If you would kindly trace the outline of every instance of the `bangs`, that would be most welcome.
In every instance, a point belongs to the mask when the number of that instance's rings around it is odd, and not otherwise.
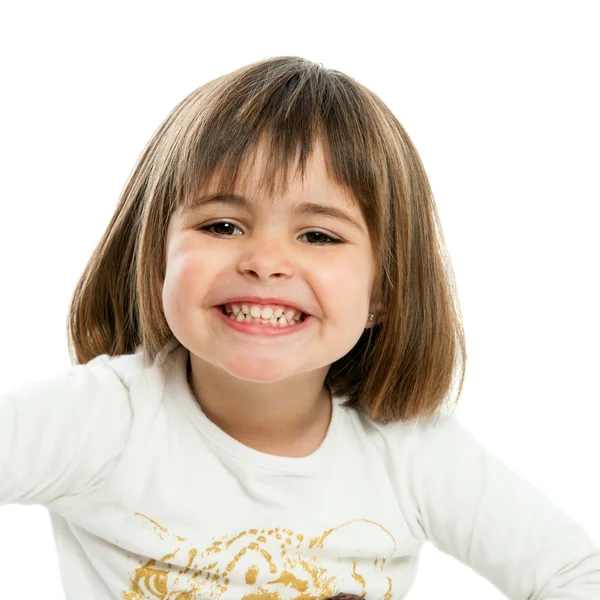
[[[285,140],[275,138],[272,133],[264,130],[257,133],[256,139],[234,140],[235,145],[231,145],[221,155],[212,157],[203,156],[203,166],[190,165],[177,208],[188,209],[195,199],[210,190],[226,194],[232,194],[247,189],[251,175],[258,177],[254,183],[260,192],[255,201],[259,201],[285,194],[291,179],[297,177],[303,181],[306,174],[307,163],[317,143],[323,144],[325,162],[328,175],[339,184],[343,183],[333,173],[332,164],[327,142],[321,135]],[[255,171],[260,156],[260,172]]]
[[[345,75],[299,58],[294,60],[285,58],[256,64],[214,81],[197,91],[198,98],[189,97],[182,102],[171,124],[173,145],[170,164],[173,210],[186,209],[191,201],[210,187],[221,193],[235,193],[236,186],[246,184],[245,177],[254,166],[258,147],[264,149],[258,189],[268,197],[284,193],[292,176],[305,177],[307,161],[317,144],[321,144],[328,174],[335,183],[348,190],[359,203],[364,213],[387,191],[381,189],[387,180],[385,173],[387,161],[383,153],[382,133],[380,129],[381,116],[373,101],[358,84]]]

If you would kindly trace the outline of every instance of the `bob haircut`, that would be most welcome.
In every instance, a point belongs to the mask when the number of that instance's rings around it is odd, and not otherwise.
[[[457,381],[456,403],[463,387],[466,356],[464,334],[451,263],[446,253],[441,226],[426,173],[414,145],[398,120],[379,97],[349,76],[299,57],[281,56],[256,62],[210,81],[189,94],[170,113],[151,138],[128,179],[111,220],[79,280],[70,305],[67,325],[72,362],[85,363],[97,356],[131,354],[141,345],[145,364],[150,364],[172,335],[161,307],[167,231],[170,216],[214,180],[219,191],[232,192],[243,166],[261,140],[267,139],[270,151],[260,178],[269,195],[286,187],[290,171],[295,166],[303,177],[306,161],[317,141],[322,142],[329,176],[350,193],[367,223],[377,267],[373,290],[374,305],[379,307],[373,327],[367,327],[351,351],[331,365],[324,383],[332,394],[346,396],[346,405],[381,423],[436,418]]]

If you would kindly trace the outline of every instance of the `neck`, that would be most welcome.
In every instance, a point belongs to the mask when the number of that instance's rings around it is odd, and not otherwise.
[[[332,408],[331,395],[324,381],[328,368],[298,375],[273,383],[256,383],[237,379],[217,367],[190,354],[188,365],[188,379],[192,392],[205,415],[222,430],[245,445],[266,453],[284,456],[307,456],[316,450],[324,440],[330,423]]]

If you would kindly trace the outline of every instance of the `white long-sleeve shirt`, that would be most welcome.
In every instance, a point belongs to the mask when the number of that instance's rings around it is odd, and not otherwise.
[[[100,356],[86,364],[73,366],[60,376],[30,384],[0,397],[0,504],[41,504],[49,509],[64,588],[68,600],[245,599],[318,600],[344,593],[375,600],[404,599],[416,578],[421,547],[427,541],[473,569],[513,600],[600,600],[600,550],[582,528],[535,487],[484,449],[453,415],[429,422],[376,424],[354,410],[342,407],[343,398],[334,398],[331,424],[324,442],[312,455],[300,458],[274,456],[249,448],[221,430],[203,414],[185,379],[188,351],[173,339],[150,368],[143,368],[141,351],[118,357]]]

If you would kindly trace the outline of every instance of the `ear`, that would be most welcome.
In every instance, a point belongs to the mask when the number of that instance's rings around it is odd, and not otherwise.
[[[373,306],[371,306],[369,312],[374,313],[374,318],[372,321],[368,319],[368,316],[367,316],[365,329],[371,328],[376,325],[383,323],[383,312],[381,304],[376,304]]]

